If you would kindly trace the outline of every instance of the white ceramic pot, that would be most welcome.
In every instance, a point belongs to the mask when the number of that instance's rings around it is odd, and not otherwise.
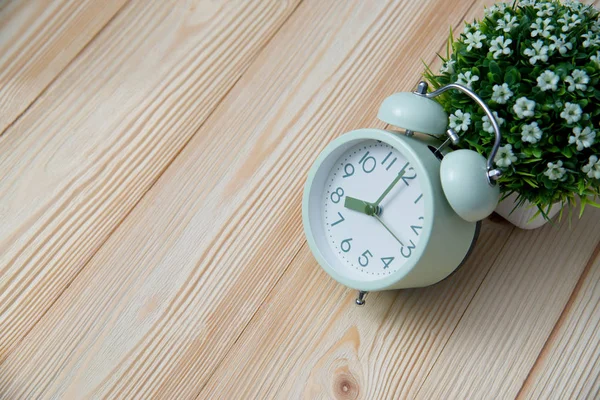
[[[538,208],[527,201],[521,206],[517,208],[511,213],[516,204],[517,194],[514,193],[500,202],[495,210],[495,212],[514,225],[522,229],[536,229],[548,222],[541,214],[534,219],[528,222],[537,212]],[[557,203],[551,207],[548,217],[553,218],[561,209],[560,204]]]

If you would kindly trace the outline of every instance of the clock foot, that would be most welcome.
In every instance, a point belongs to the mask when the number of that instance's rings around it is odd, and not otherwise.
[[[357,305],[361,306],[365,304],[365,299],[368,292],[364,291],[359,291],[358,295],[355,301],[356,305]]]

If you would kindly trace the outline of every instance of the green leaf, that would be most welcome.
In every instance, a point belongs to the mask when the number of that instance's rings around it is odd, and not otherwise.
[[[492,60],[489,63],[489,69],[492,74],[500,76],[502,73],[502,71],[500,67],[496,61]]]
[[[504,81],[510,86],[512,86],[520,82],[521,77],[519,72],[517,68],[513,67],[509,67],[505,73],[504,77]]]
[[[561,153],[567,158],[571,158],[573,156],[573,152],[571,148],[567,147],[566,147],[562,149],[561,148]]]
[[[589,201],[586,203],[593,207],[598,208],[600,208],[600,203],[592,202]]]
[[[528,178],[524,178],[522,179],[532,187],[535,188],[539,188],[539,186],[534,182],[530,179]]]
[[[582,199],[581,197],[580,207],[579,218],[581,218],[583,214],[587,201],[585,197],[583,197]]]
[[[541,158],[533,158],[531,159],[526,160],[522,160],[521,159],[520,164],[528,164],[535,163],[541,161]]]
[[[534,177],[536,176],[533,174],[522,171],[516,171],[517,174],[525,176]]]

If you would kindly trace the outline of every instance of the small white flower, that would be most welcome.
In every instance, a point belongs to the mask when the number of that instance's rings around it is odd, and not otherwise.
[[[539,3],[534,6],[535,9],[538,10],[536,14],[538,17],[551,16],[552,16],[555,8],[554,7],[551,3]]]
[[[485,131],[492,134],[494,133],[494,130],[492,125],[487,115],[482,116],[483,127],[484,131]],[[505,121],[503,118],[499,117],[496,111],[493,111],[492,113],[498,125],[501,126],[503,125]]]
[[[539,127],[537,122],[533,122],[523,126],[521,132],[521,138],[523,142],[528,142],[533,144],[538,142],[542,136],[542,131]]]
[[[512,43],[512,39],[509,38],[505,39],[504,36],[499,36],[491,40],[490,45],[490,53],[493,53],[493,58],[496,59],[502,55],[508,55],[512,54],[512,50],[508,46]]]
[[[511,16],[510,14],[506,14],[503,19],[498,19],[497,24],[496,30],[500,30],[506,33],[508,33],[513,29],[518,26],[517,20],[516,16]]]
[[[449,126],[455,130],[456,132],[465,131],[467,130],[471,122],[470,113],[465,113],[461,110],[457,110],[454,114],[451,114],[449,118],[450,122]]]
[[[543,91],[551,90],[556,92],[557,88],[557,85],[559,81],[559,76],[550,70],[545,70],[537,79],[537,86]]]
[[[504,104],[513,96],[513,92],[509,88],[508,84],[504,83],[501,85],[494,85],[492,89],[493,90],[492,97],[491,95],[492,100],[499,104]]]
[[[585,71],[576,69],[570,74],[572,75],[565,78],[565,82],[569,84],[568,91],[572,92],[577,89],[582,90],[587,90],[587,83],[589,83],[589,77]]]
[[[598,157],[599,156],[593,155],[589,157],[589,161],[586,165],[581,168],[582,172],[586,173],[588,177],[598,179],[600,179],[600,161]]]
[[[467,87],[472,90],[472,83],[473,83],[480,80],[479,76],[475,75],[473,75],[471,71],[468,71],[464,73],[459,73],[458,77],[457,78],[457,83],[458,83]]]
[[[599,67],[600,67],[600,52],[599,50],[596,54],[596,55],[591,56],[590,59],[593,62]]]
[[[553,43],[549,45],[549,49],[553,51],[557,49],[559,51],[562,56],[573,48],[573,46],[572,42],[568,41],[565,34],[560,34],[559,37],[552,35],[549,39],[553,41]]]
[[[547,62],[548,58],[549,47],[544,45],[544,43],[542,40],[538,40],[532,44],[532,48],[524,50],[524,54],[530,57],[529,61],[533,66],[538,61]]]
[[[581,37],[586,39],[583,43],[583,47],[587,48],[587,47],[600,45],[600,37],[596,34],[591,31],[590,31],[581,35]]]
[[[579,12],[583,5],[579,0],[565,0],[563,4],[568,7],[572,11]]]
[[[511,144],[507,144],[499,148],[494,160],[497,166],[504,168],[508,167],[513,163],[517,161],[517,157],[513,153]]]
[[[537,18],[535,22],[531,24],[531,37],[535,37],[542,32],[542,20],[541,18]]]
[[[531,34],[532,37],[539,35],[546,38],[550,36],[551,32],[554,28],[554,26],[549,24],[553,21],[549,18],[545,18],[547,19],[542,20],[542,18],[537,18],[535,22],[531,26],[532,29]]]
[[[563,110],[559,116],[565,119],[567,123],[571,124],[577,122],[581,119],[582,112],[581,108],[578,104],[574,104],[569,102],[566,102]]]
[[[565,13],[563,17],[557,20],[564,25],[560,28],[564,32],[568,32],[575,27],[581,23],[581,20],[579,16],[580,15],[574,14]]]
[[[448,59],[447,61],[443,63],[442,67],[440,69],[440,73],[446,73],[453,74],[454,72],[454,66],[456,62],[454,59]]]
[[[562,161],[558,161],[555,163],[550,162],[547,164],[547,168],[548,167],[544,173],[544,175],[548,176],[549,179],[553,181],[555,180],[559,180],[561,181],[566,179],[566,170],[561,166],[563,165]]]
[[[586,127],[582,130],[580,126],[573,128],[574,135],[569,137],[569,144],[576,144],[578,151],[582,151],[584,148],[588,148],[594,144],[596,134],[590,127]]]
[[[475,34],[470,32],[466,34],[466,39],[465,37],[464,43],[468,45],[467,47],[467,51],[471,51],[474,48],[480,49],[482,47],[483,43],[482,41],[487,37],[480,32],[476,30]]]
[[[506,9],[508,5],[505,3],[497,3],[489,7],[484,9],[484,15],[487,17],[492,16],[494,13],[499,12],[504,12]]]
[[[516,113],[518,118],[523,119],[521,118],[529,117],[533,116],[536,104],[535,101],[527,99],[526,97],[522,97],[518,99],[513,107],[514,112]]]
[[[536,0],[522,0],[518,2],[521,7],[531,6],[534,6],[536,4]]]
[[[480,26],[478,22],[475,22],[472,24],[465,23],[464,30],[463,28],[463,32],[466,36],[467,33],[475,31],[479,31]]]

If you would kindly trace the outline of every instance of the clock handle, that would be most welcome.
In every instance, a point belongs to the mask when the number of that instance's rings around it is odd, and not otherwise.
[[[414,93],[415,94],[431,99],[449,90],[453,89],[458,90],[464,93],[476,102],[485,112],[493,128],[495,136],[495,141],[490,154],[487,159],[486,164],[488,182],[493,186],[495,185],[495,181],[500,178],[502,172],[498,169],[493,168],[493,163],[500,146],[502,138],[498,124],[490,109],[482,99],[472,90],[462,85],[455,83],[451,83],[440,88],[430,93],[427,93],[428,84],[422,80]]]

